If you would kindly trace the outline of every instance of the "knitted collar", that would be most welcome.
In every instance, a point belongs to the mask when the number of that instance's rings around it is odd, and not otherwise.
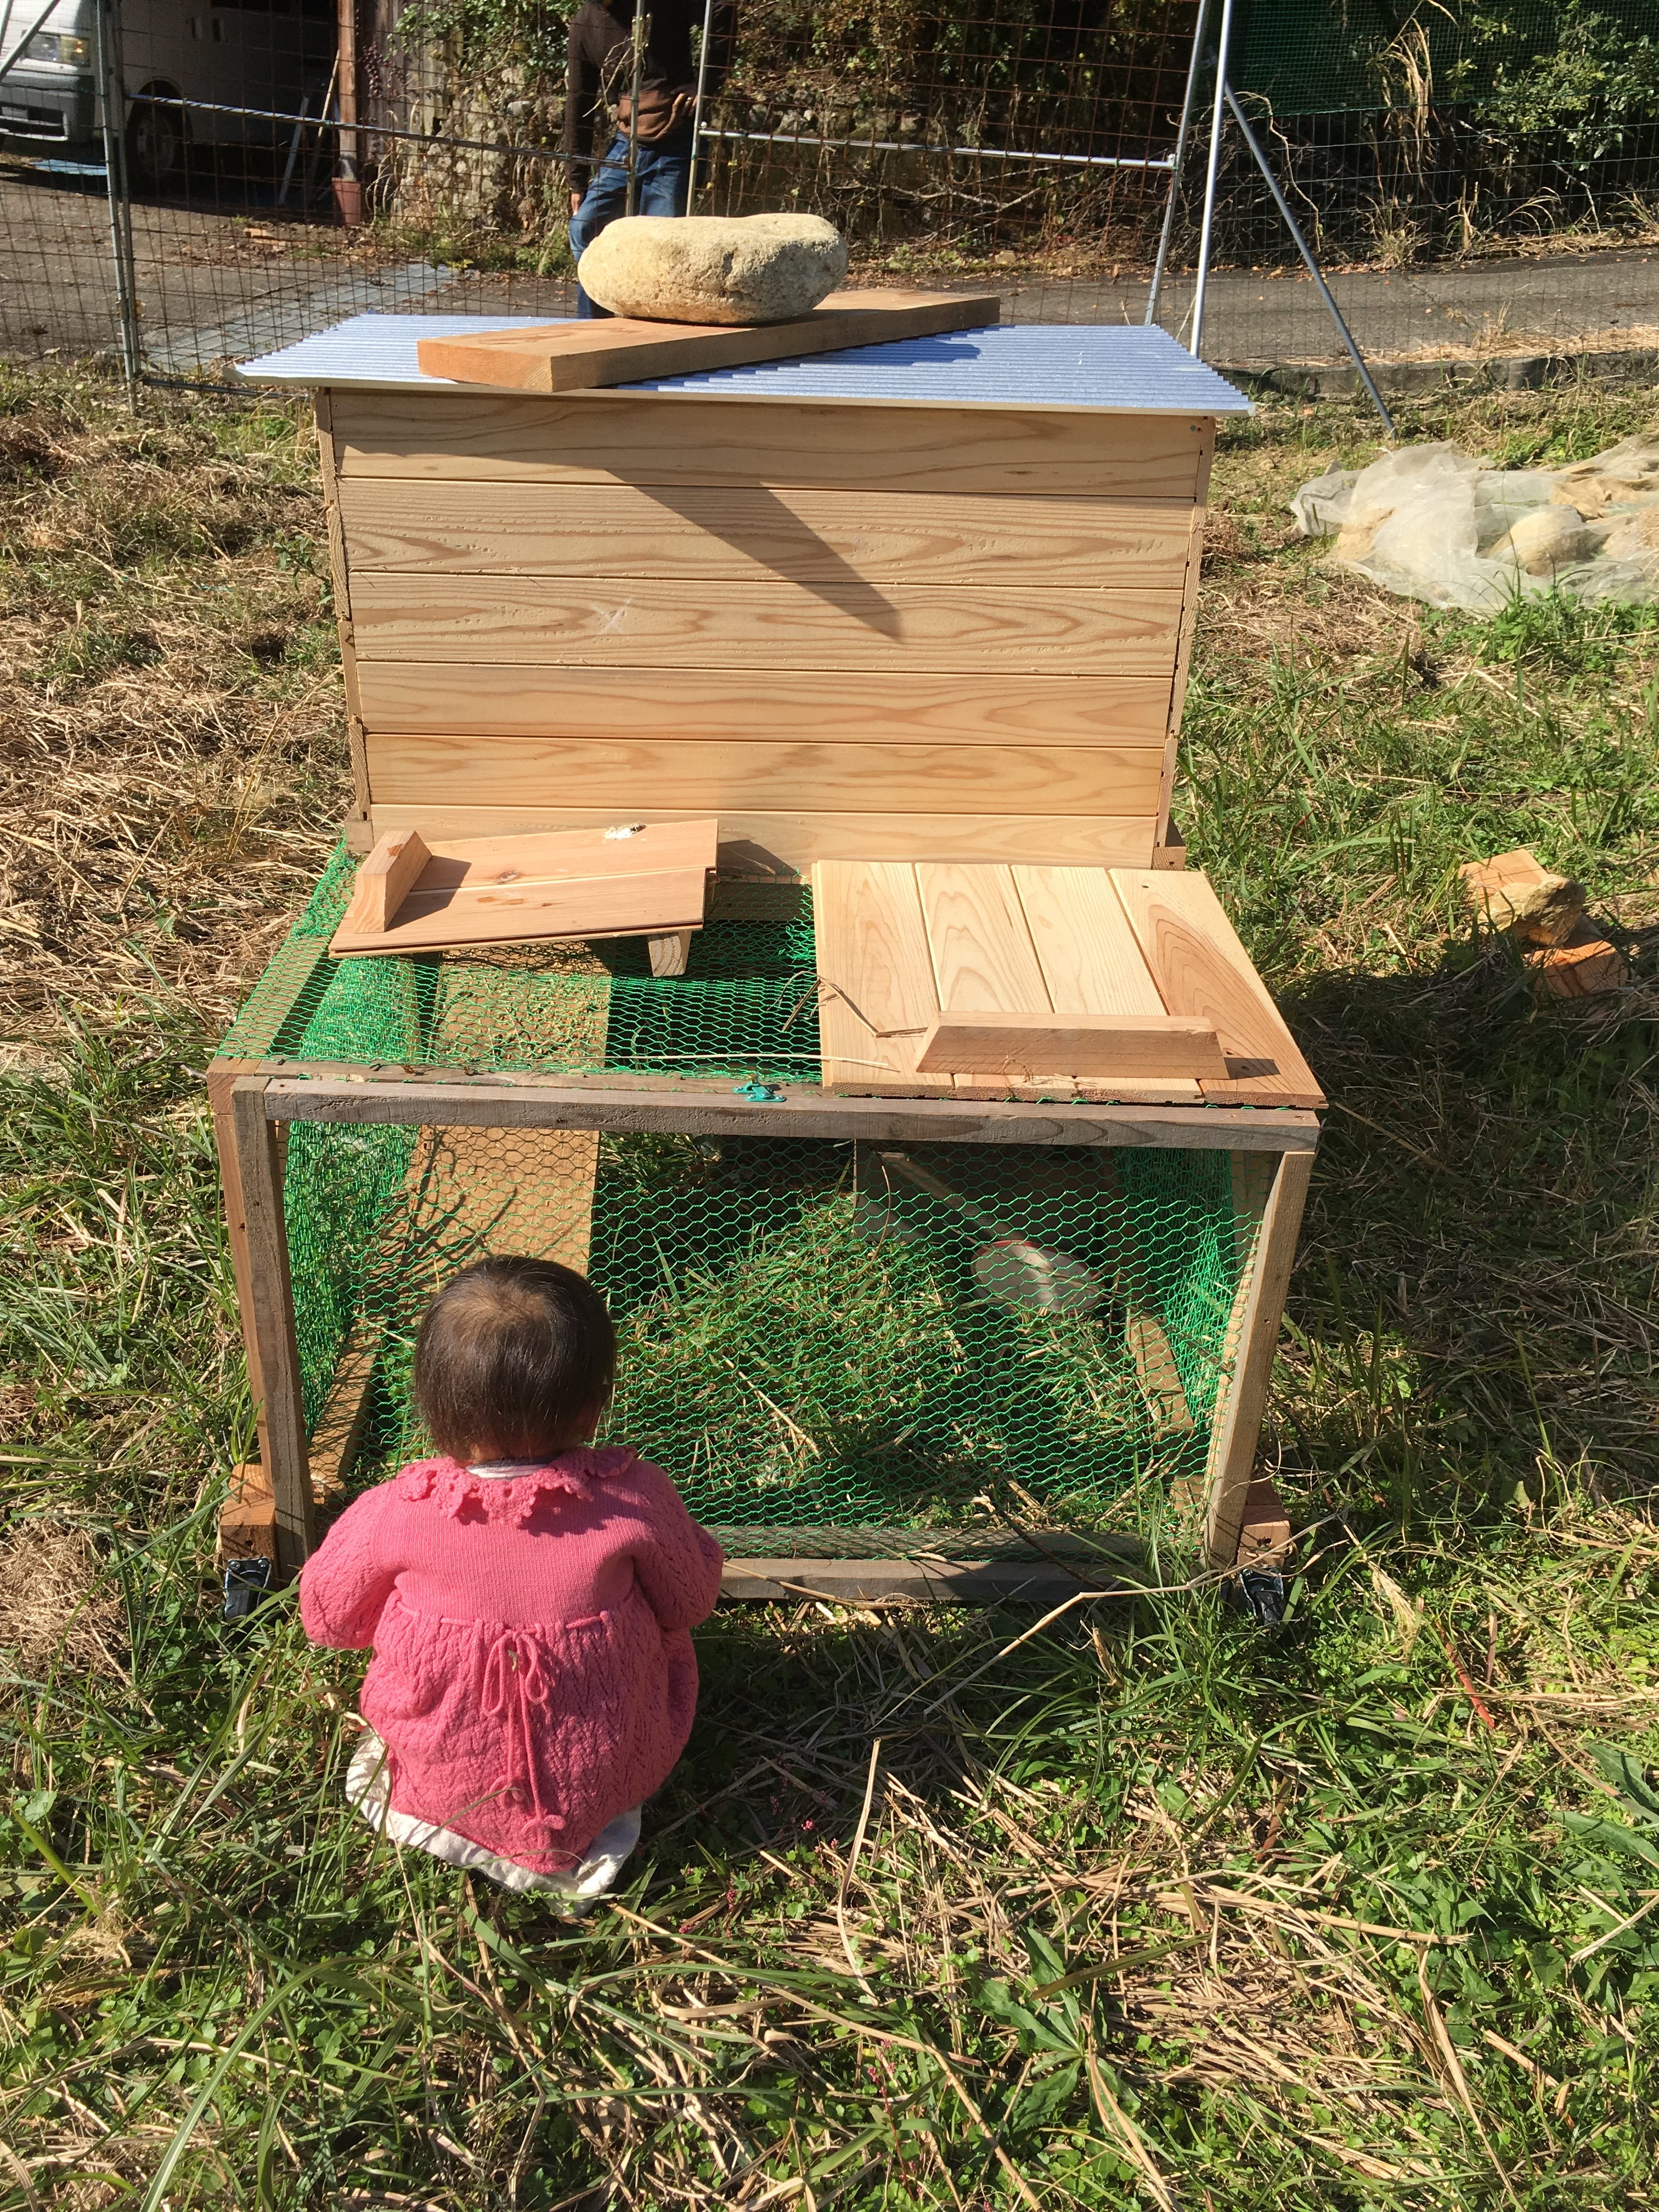
[[[431,1501],[447,1516],[526,1525],[544,1494],[563,1492],[583,1501],[592,1498],[595,1484],[626,1471],[636,1462],[638,1455],[631,1446],[583,1447],[563,1451],[550,1462],[512,1476],[478,1475],[452,1457],[441,1457],[409,1465],[394,1480],[398,1495],[411,1501]]]

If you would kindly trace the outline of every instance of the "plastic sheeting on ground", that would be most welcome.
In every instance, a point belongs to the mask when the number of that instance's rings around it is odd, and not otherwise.
[[[1559,590],[1582,599],[1646,603],[1659,586],[1659,435],[1631,437],[1598,456],[1558,469],[1500,469],[1448,443],[1413,446],[1389,452],[1364,471],[1334,470],[1302,487],[1291,507],[1304,537],[1335,537],[1334,559],[1393,592],[1439,606],[1493,613],[1517,597]]]

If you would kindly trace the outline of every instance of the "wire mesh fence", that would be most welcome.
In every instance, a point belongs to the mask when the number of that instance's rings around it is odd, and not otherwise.
[[[573,310],[568,159],[602,153],[617,112],[567,112],[567,6],[474,0],[264,0],[258,8],[133,0],[0,0],[0,349],[15,360],[120,350],[119,244],[129,236],[132,335],[147,374],[193,378],[365,310],[561,315]],[[997,289],[1018,319],[1138,323],[1172,185],[1171,271],[1158,319],[1180,337],[1189,325],[1221,1],[1118,0],[667,0],[654,13],[682,15],[695,58],[710,23],[691,202],[697,213],[796,207],[827,215],[849,237],[856,281]],[[1384,362],[1659,345],[1659,0],[1523,0],[1498,15],[1444,0],[1404,9],[1367,0],[1260,0],[1235,10],[1230,78],[1364,348]],[[1206,356],[1241,368],[1339,359],[1338,342],[1235,124],[1222,131]],[[1183,172],[1173,172],[1178,120],[1195,51],[1195,133]],[[114,128],[105,143],[94,63],[106,26]]]
[[[382,1126],[349,1120],[290,1125],[283,1189],[306,1423],[324,1483],[341,1433],[355,1427],[365,1469],[382,1470],[428,1448],[409,1389],[414,1334],[427,1301],[458,1269],[492,1252],[527,1253],[582,1268],[605,1291],[623,1342],[610,1430],[670,1470],[698,1514],[723,1528],[860,1528],[1103,1520],[1140,1481],[1201,1477],[1256,1228],[1226,1152],[709,1137],[604,1130]],[[698,933],[684,977],[652,978],[637,944],[325,963],[274,1041],[279,1058],[302,1066],[775,1078],[798,1090],[819,1079],[811,893],[768,888],[772,914],[714,922]],[[325,943],[348,896],[355,864],[339,855],[295,929],[296,942]],[[262,1024],[258,989],[222,1048],[235,1054]]]

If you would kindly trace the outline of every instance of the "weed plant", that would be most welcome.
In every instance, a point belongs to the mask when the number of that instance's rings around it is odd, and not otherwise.
[[[1653,2202],[1659,1728],[1653,1480],[1655,635],[1646,623],[1547,606],[1494,626],[1422,615],[1329,569],[1291,536],[1283,501],[1301,480],[1370,450],[1350,411],[1266,410],[1224,446],[1180,816],[1333,1096],[1270,1415],[1267,1457],[1304,1528],[1284,1626],[1267,1634],[1162,1555],[1154,1592],[1033,1622],[1019,1614],[850,1613],[817,1603],[721,1613],[702,1634],[698,1727],[617,1899],[578,1925],[377,1843],[340,1800],[361,1661],[307,1649],[286,1594],[244,1626],[221,1620],[210,1530],[229,1468],[252,1449],[199,1081],[204,1054],[326,851],[344,784],[322,579],[295,549],[321,542],[304,437],[284,414],[168,398],[130,422],[104,387],[66,374],[0,387],[9,1044],[0,1115],[6,1291],[0,1306],[0,1674],[15,1779],[0,1833],[0,2201],[7,2207],[769,2207],[1596,2208]],[[1457,900],[1456,864],[1520,842],[1584,878],[1637,979],[1615,1000],[1540,1008],[1508,944],[1481,939]],[[1589,392],[1423,406],[1410,430],[1565,459],[1642,425],[1646,398]],[[68,663],[67,629],[150,635],[158,655]]]

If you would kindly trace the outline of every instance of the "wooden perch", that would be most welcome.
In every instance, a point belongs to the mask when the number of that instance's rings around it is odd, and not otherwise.
[[[942,1013],[927,1028],[915,1059],[917,1072],[946,1071],[964,1075],[1062,1069],[1077,1076],[1226,1079],[1227,1064],[1213,1024],[1198,1019],[1167,1015],[1075,1015],[1042,1012]]]

